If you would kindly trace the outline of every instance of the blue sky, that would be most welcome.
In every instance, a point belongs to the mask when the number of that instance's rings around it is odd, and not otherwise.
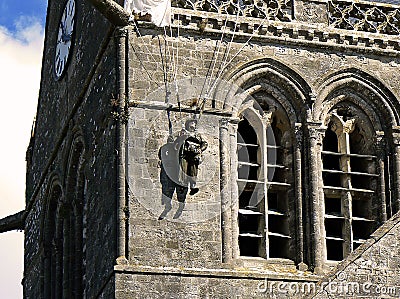
[[[17,31],[16,24],[21,18],[33,18],[37,19],[40,23],[44,25],[45,21],[47,5],[47,0],[0,0],[0,25],[5,27],[12,32]]]
[[[25,153],[30,137],[31,127],[36,111],[40,81],[41,59],[43,50],[44,26],[47,4],[47,0],[0,0],[0,86],[1,94],[0,101],[1,105],[0,114],[0,140],[8,140],[7,144],[3,143],[0,147],[0,219],[23,210],[25,206],[25,174],[26,170]],[[15,299],[22,298],[23,256],[23,232],[7,232],[0,235],[0,299]]]

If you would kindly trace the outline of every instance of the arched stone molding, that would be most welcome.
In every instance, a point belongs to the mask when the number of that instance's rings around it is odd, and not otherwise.
[[[70,146],[70,150],[67,161],[65,181],[66,194],[70,198],[66,198],[66,201],[71,203],[73,205],[77,204],[76,200],[77,198],[77,187],[83,184],[79,181],[81,181],[83,177],[83,171],[85,152],[85,144],[82,136],[79,130],[78,132],[75,133]]]
[[[59,203],[62,199],[64,192],[62,186],[62,182],[58,173],[51,173],[49,177],[47,189],[45,193],[43,208],[44,206],[43,215],[41,220],[40,229],[41,234],[39,238],[39,242],[45,242],[46,235],[46,231],[49,219],[48,218],[52,216],[56,218],[58,217],[57,210]]]
[[[382,83],[368,74],[356,69],[347,69],[332,74],[327,77],[317,91],[317,98],[313,112],[313,120],[316,122],[323,122],[327,115],[335,105],[343,101],[349,101],[360,107],[368,116],[373,123],[380,123],[385,131],[389,131],[393,126],[398,126],[400,122],[400,105],[393,93]]]
[[[253,163],[251,167],[259,167],[257,178],[240,175],[232,170],[230,174],[230,180],[232,188],[231,204],[233,208],[222,215],[224,219],[230,219],[232,224],[231,229],[230,246],[229,241],[224,243],[224,261],[239,260],[245,263],[241,258],[241,250],[244,249],[244,255],[264,257],[267,261],[276,258],[284,258],[287,265],[294,266],[303,271],[308,268],[304,254],[304,239],[303,224],[298,222],[302,220],[302,196],[301,163],[302,125],[295,122],[299,119],[290,103],[279,89],[266,83],[262,85],[253,86],[252,91],[261,93],[268,88],[274,92],[274,96],[269,96],[265,102],[260,104],[257,96],[238,104],[236,118],[232,118],[230,122],[231,132],[231,169],[238,169],[238,164],[247,165],[247,159]],[[266,234],[263,241],[258,246],[258,252],[247,252],[245,248],[239,248],[239,232],[240,230],[238,220],[244,213],[246,200],[250,201],[247,205],[259,210],[264,216],[258,225],[267,227],[262,231]],[[291,240],[285,246],[285,250],[277,254],[276,240],[270,241],[277,235],[273,227],[268,231],[268,217],[274,218],[268,212],[268,199],[271,195],[270,209],[274,209],[274,198],[278,196],[278,192],[280,197],[285,198],[285,202],[280,209],[287,209],[292,217],[283,220],[288,229],[287,233]],[[253,146],[257,143],[258,148],[255,161],[254,151],[252,158],[242,156],[240,161],[237,149],[238,127],[240,128],[241,120],[245,121],[254,131],[254,138],[246,145],[245,139],[240,142],[240,147]],[[258,185],[248,194],[241,198],[242,202],[238,203],[241,192],[238,187],[238,180],[242,184],[250,181],[254,183],[256,179]],[[269,171],[280,164],[285,164],[291,174],[287,173],[288,181],[282,177],[283,173],[274,178],[274,171]],[[279,145],[267,135],[272,133],[276,128],[279,141]],[[221,173],[225,173],[229,171],[227,163],[223,163]],[[279,160],[276,154],[271,154],[271,148],[279,149]],[[286,186],[289,189],[282,190],[282,186]],[[287,114],[288,109],[291,113],[291,117]],[[226,125],[229,132],[229,121]],[[275,189],[278,184],[281,189]],[[224,227],[224,231],[230,227]]]
[[[305,119],[307,110],[311,108],[311,100],[312,90],[308,83],[297,73],[282,63],[268,58],[250,61],[239,68],[228,74],[223,78],[224,82],[231,82],[230,90],[226,94],[224,104],[222,108],[227,111],[232,111],[235,115],[243,102],[250,96],[262,90],[266,92],[270,92],[273,97],[277,97],[278,100],[283,103],[282,99],[286,99],[293,106],[293,110],[298,117],[296,121],[301,118]],[[292,112],[288,109],[288,114]],[[288,117],[292,118],[293,114]],[[216,87],[217,93],[219,89]]]
[[[358,74],[338,72],[325,87],[320,90],[313,115],[315,121],[321,123],[320,130],[325,131],[325,138],[323,142],[322,154],[318,155],[321,166],[318,170],[321,190],[319,198],[319,209],[325,212],[325,217],[319,217],[320,224],[326,223],[322,231],[326,240],[324,244],[321,257],[323,262],[339,261],[345,258],[367,238],[379,224],[387,220],[386,210],[392,206],[390,186],[397,184],[398,179],[386,174],[391,172],[394,163],[391,153],[392,149],[387,144],[385,140],[391,140],[392,129],[397,125],[398,117],[393,98],[387,95],[387,91],[378,90],[377,84],[371,83],[368,76],[360,78]],[[341,206],[338,219],[336,209],[331,203],[339,197]],[[342,233],[338,238],[333,228],[342,225]]]
[[[67,161],[65,181],[65,186],[66,194],[62,209],[63,209],[63,218],[59,224],[63,227],[58,231],[62,232],[64,240],[63,249],[63,267],[64,271],[63,282],[64,287],[63,294],[69,297],[82,298],[83,294],[83,276],[84,254],[84,221],[85,213],[84,208],[85,204],[84,199],[84,188],[85,184],[84,167],[85,144],[80,130],[76,130],[73,136]]]
[[[60,217],[60,206],[62,205],[64,193],[59,175],[54,173],[50,175],[48,186],[48,189],[45,196],[43,216],[41,220],[41,227],[40,231],[41,233],[39,241],[42,248],[42,271],[41,280],[42,298],[57,298],[57,291],[60,287],[57,278],[57,266],[58,251],[57,242],[58,238],[57,229],[57,222]]]
[[[368,102],[358,95],[347,89],[341,89],[341,88],[333,93],[331,98],[327,99],[327,100],[321,108],[322,109],[316,108],[321,113],[319,121],[320,121],[326,126],[330,118],[329,114],[338,106],[343,103],[349,103],[349,110],[354,109],[362,111],[366,115],[368,120],[377,132],[378,131],[383,130],[384,123],[382,123],[382,118],[376,113],[377,111],[370,106]]]

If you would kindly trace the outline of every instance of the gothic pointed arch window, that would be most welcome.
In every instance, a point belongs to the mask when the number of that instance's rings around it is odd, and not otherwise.
[[[268,259],[273,258],[281,258],[295,260],[296,255],[295,204],[293,188],[294,184],[293,161],[293,137],[289,119],[285,110],[278,102],[268,98],[260,105],[256,102],[243,104],[247,107],[240,115],[241,119],[238,125],[237,136],[238,181],[239,197],[238,221],[239,233],[238,238],[239,252],[240,256],[259,257]]]
[[[380,181],[383,176],[380,172],[378,166],[378,157],[381,150],[377,145],[377,135],[371,122],[363,111],[351,103],[347,102],[338,105],[328,114],[327,129],[323,140],[322,161],[322,168],[325,238],[326,260],[339,261],[345,258],[355,249],[364,242],[377,227],[381,217],[381,207],[385,205],[384,200],[379,199],[381,192]]]
[[[43,298],[84,298],[85,272],[85,252],[84,248],[85,238],[85,200],[86,180],[84,174],[84,149],[83,142],[79,138],[73,142],[67,165],[67,175],[65,181],[65,193],[62,193],[60,185],[51,188],[45,218],[44,241],[43,278]]]
[[[59,184],[53,183],[49,192],[47,205],[45,211],[46,215],[44,219],[43,258],[42,262],[43,276],[42,274],[43,280],[42,286],[43,294],[42,298],[57,298],[57,259],[59,252],[56,230],[57,212],[57,207],[62,198],[62,190]]]
[[[86,182],[84,174],[84,144],[79,136],[73,143],[69,159],[66,183],[66,197],[63,206],[63,210],[61,223],[63,235],[62,254],[63,280],[63,295],[67,298],[83,298],[84,286],[84,254],[84,221],[85,194]]]

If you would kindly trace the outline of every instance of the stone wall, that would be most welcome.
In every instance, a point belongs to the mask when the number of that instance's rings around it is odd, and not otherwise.
[[[44,222],[47,217],[57,217],[59,211],[51,210],[46,214],[49,199],[49,191],[54,183],[60,185],[63,194],[61,200],[68,196],[73,198],[74,194],[67,194],[67,185],[70,178],[69,170],[72,145],[78,135],[82,140],[85,154],[82,158],[84,181],[83,192],[84,201],[83,236],[85,244],[83,248],[83,260],[85,293],[88,298],[99,294],[101,286],[109,282],[116,257],[116,172],[117,165],[116,134],[115,100],[118,94],[117,85],[116,48],[113,28],[87,1],[77,2],[76,35],[70,61],[65,76],[58,81],[54,81],[53,70],[54,52],[62,3],[55,1],[49,1],[49,16],[47,22],[41,86],[34,136],[31,149],[27,182],[27,214],[25,224],[25,264],[23,285],[25,298],[41,298],[43,292]],[[110,293],[114,292],[112,283],[105,292],[108,299]],[[102,34],[90,34],[94,30]]]
[[[25,298],[40,298],[42,284],[43,224],[50,186],[56,179],[65,191],[69,153],[76,133],[81,134],[85,147],[84,165],[85,185],[84,247],[85,293],[86,297],[119,298],[208,298],[248,298],[265,297],[276,298],[299,297],[319,289],[314,284],[322,277],[312,273],[315,265],[315,238],[323,239],[321,223],[312,223],[323,210],[312,210],[311,205],[319,203],[317,185],[311,185],[310,174],[317,171],[318,163],[309,162],[313,150],[307,149],[299,153],[303,192],[299,198],[303,205],[304,235],[298,242],[305,247],[302,258],[294,262],[288,261],[238,257],[232,236],[237,227],[233,221],[238,215],[225,213],[236,196],[233,191],[236,168],[231,159],[236,153],[234,124],[238,122],[237,111],[243,98],[232,99],[232,95],[252,87],[259,78],[276,87],[271,95],[289,98],[303,134],[301,139],[305,148],[310,147],[311,125],[322,120],[320,116],[330,84],[338,78],[363,78],[362,84],[342,83],[344,87],[361,93],[378,109],[395,111],[393,119],[398,119],[400,88],[400,60],[398,56],[399,43],[386,41],[379,35],[368,37],[366,33],[354,32],[340,33],[338,28],[328,27],[327,18],[318,13],[325,10],[326,3],[297,1],[296,21],[283,26],[279,22],[261,26],[246,19],[238,28],[231,19],[222,39],[222,22],[214,22],[218,15],[185,17],[181,15],[182,27],[177,37],[176,24],[166,33],[149,24],[140,22],[140,35],[134,26],[126,26],[127,38],[125,53],[127,60],[118,60],[114,28],[85,1],[79,3],[73,54],[65,78],[54,82],[52,69],[57,26],[62,3],[50,1],[44,53],[39,106],[28,171],[27,214],[25,226],[25,253],[24,294]],[[196,106],[202,98],[206,99],[204,113],[199,122],[199,130],[209,144],[200,167],[199,180],[200,193],[187,197],[185,208],[178,214],[179,205],[174,195],[171,210],[165,219],[157,220],[165,207],[161,201],[160,167],[158,154],[160,147],[166,143],[169,132],[168,114],[175,134],[179,131],[185,120],[192,117]],[[348,281],[367,282],[380,287],[397,285],[398,263],[393,253],[399,247],[396,217],[373,236],[377,241],[370,240],[339,266],[338,271],[328,278],[335,282],[345,277]],[[126,121],[127,129],[124,142],[126,178],[118,178],[118,146],[117,121]],[[126,182],[124,206],[118,206],[125,216],[117,215],[118,189],[123,184],[118,179]],[[121,243],[129,265],[113,267],[120,247]],[[230,121],[227,140],[220,142],[221,123]],[[269,70],[249,78],[246,73],[263,67]],[[126,115],[117,110],[118,101],[126,100]],[[212,89],[214,81],[205,78],[222,78],[215,93]],[[330,289],[326,287],[316,296],[329,296]],[[119,77],[117,72],[126,67],[126,78]],[[387,131],[392,131],[394,123],[385,124]],[[127,99],[119,92],[127,87]],[[391,101],[382,105],[379,96]],[[299,271],[298,262],[308,262]],[[389,171],[397,171],[393,160]],[[167,95],[164,79],[169,81]],[[178,106],[177,92],[182,102]],[[227,155],[221,163],[222,152]],[[376,93],[369,92],[372,85]]]
[[[301,296],[292,292],[295,285],[306,292],[311,292],[314,288],[317,277],[309,273],[300,275],[298,273],[282,272],[276,275],[266,272],[248,271],[248,269],[241,269],[237,271],[222,268],[216,269],[175,269],[168,267],[138,267],[130,266],[128,267],[116,266],[116,298],[175,298],[179,299],[188,298],[239,298],[243,299],[258,298],[288,298],[301,298]]]
[[[373,233],[368,241],[363,244],[344,261],[337,265],[333,271],[318,283],[316,290],[318,291],[312,298],[320,299],[327,298],[347,298],[351,297],[364,298],[399,298],[400,294],[400,260],[399,255],[400,237],[400,213],[397,213],[394,217],[381,226],[378,230]]]
[[[199,123],[199,131],[207,141],[208,147],[204,155],[204,161],[200,164],[197,185],[201,191],[192,197],[188,193],[184,210],[179,216],[179,205],[175,194],[172,201],[172,209],[164,220],[157,220],[166,206],[162,204],[161,194],[159,149],[167,142],[168,130],[167,111],[136,108],[131,108],[128,135],[127,166],[130,210],[129,235],[129,252],[131,261],[146,265],[158,266],[156,265],[191,267],[212,264],[221,259],[221,223],[220,213],[221,209],[219,191],[219,162],[218,119],[208,115],[202,117]],[[171,113],[174,129],[179,131],[181,127],[181,115],[183,123],[190,116],[185,113]]]
[[[28,180],[32,185],[37,186],[48,162],[52,157],[53,151],[58,150],[58,145],[65,136],[65,129],[85,95],[89,83],[88,79],[98,63],[96,56],[103,51],[110,38],[111,31],[113,27],[93,8],[89,2],[80,2],[76,9],[76,16],[75,39],[66,73],[61,80],[56,81],[53,67],[59,22],[64,3],[59,1],[48,1],[48,15],[46,27],[46,35],[43,55],[41,81],[38,108],[36,117],[35,134],[31,164],[31,171],[32,177]],[[103,34],[92,34],[93,30]],[[31,192],[26,199],[30,199]]]

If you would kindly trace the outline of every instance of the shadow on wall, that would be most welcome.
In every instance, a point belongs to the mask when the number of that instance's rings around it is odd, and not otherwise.
[[[176,191],[179,206],[173,218],[176,219],[180,217],[185,206],[185,202],[187,194],[193,195],[200,191],[196,186],[196,183],[199,166],[202,160],[202,154],[206,149],[208,145],[206,141],[202,138],[201,134],[196,131],[197,119],[188,119],[185,124],[185,129],[183,129],[176,135],[170,135],[167,140],[167,143],[160,147],[159,151],[160,167],[160,182],[162,186],[162,203],[165,207],[158,219],[162,221],[172,209],[172,198],[175,191]]]

